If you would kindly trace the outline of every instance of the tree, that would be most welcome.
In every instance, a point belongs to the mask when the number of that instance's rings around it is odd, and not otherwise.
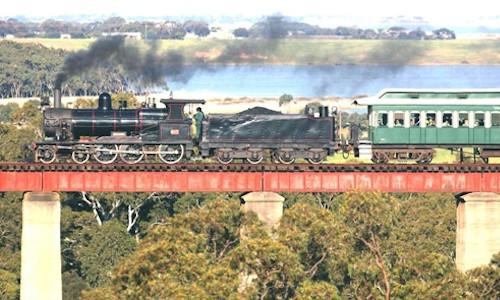
[[[136,243],[119,222],[115,221],[110,221],[105,224],[97,231],[96,231],[87,244],[76,252],[81,262],[81,269],[82,275],[85,280],[90,286],[95,287],[102,284],[108,280],[107,271],[121,263],[124,257],[132,253],[136,247]]]
[[[233,33],[235,37],[247,38],[249,35],[249,33],[247,29],[245,28],[238,28],[234,30]]]
[[[500,253],[498,253],[493,256],[489,265],[477,268],[471,270],[466,274],[469,278],[471,293],[478,299],[500,299]]]
[[[194,27],[194,32],[197,36],[201,37],[205,37],[209,35],[210,33],[210,29],[204,24],[198,24],[198,25]]]
[[[196,209],[189,213],[170,218],[164,224],[155,227],[140,245],[140,249],[135,255],[124,261],[115,273],[111,285],[95,291],[84,293],[84,299],[93,299],[104,292],[116,298],[122,298],[126,295],[131,298],[141,297],[159,299],[166,299],[182,297],[213,298],[231,298],[236,299],[236,293],[239,285],[238,276],[238,271],[230,266],[229,253],[240,244],[240,228],[241,224],[247,224],[247,234],[252,237],[260,232],[251,225],[256,222],[255,218],[251,219],[244,218],[239,207],[239,202],[218,200],[208,203],[205,207]]]
[[[292,100],[293,102],[293,96],[285,93],[286,94],[281,95],[279,99],[279,105],[280,107],[286,104],[287,106]]]
[[[11,115],[12,112],[16,110],[20,106],[16,103],[7,103],[9,104],[1,105],[0,106],[0,122],[6,122],[10,121]]]

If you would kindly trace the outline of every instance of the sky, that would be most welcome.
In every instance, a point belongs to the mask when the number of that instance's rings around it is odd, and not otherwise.
[[[0,16],[7,17],[25,16],[30,17],[47,18],[65,15],[117,15],[127,19],[134,16],[151,17],[193,15],[211,16],[220,15],[242,15],[252,17],[258,17],[271,15],[279,13],[285,16],[295,17],[315,15],[322,16],[343,16],[353,18],[378,18],[394,16],[404,16],[409,17],[418,16],[433,22],[453,21],[454,23],[467,22],[471,20],[489,18],[500,15],[500,1],[488,0],[461,1],[457,0],[415,0],[411,1],[399,0],[275,0],[211,0],[142,0],[138,1],[96,0],[21,0],[17,1],[3,1]],[[497,24],[500,28],[500,18],[496,18]]]

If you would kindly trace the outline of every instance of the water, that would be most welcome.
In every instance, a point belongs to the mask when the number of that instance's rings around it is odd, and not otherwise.
[[[294,97],[322,97],[329,96],[352,97],[358,95],[373,95],[385,88],[500,88],[500,66],[373,66],[341,65],[339,66],[214,66],[198,68],[193,66],[187,66],[182,81],[167,80],[169,86],[176,96],[183,96],[207,98],[222,97],[239,98],[243,97],[258,98],[264,97],[277,98],[285,93],[290,94]]]

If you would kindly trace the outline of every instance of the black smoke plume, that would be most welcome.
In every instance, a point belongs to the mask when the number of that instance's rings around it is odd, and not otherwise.
[[[129,76],[133,77],[136,83],[146,86],[157,85],[166,86],[165,77],[169,77],[176,81],[187,81],[191,77],[192,73],[184,68],[184,57],[179,53],[175,51],[169,51],[165,53],[159,53],[157,42],[149,43],[145,50],[132,43],[127,43],[123,37],[113,37],[111,38],[103,38],[96,41],[86,50],[81,50],[67,56],[62,67],[55,80],[55,88],[61,88],[62,83],[74,76],[78,76],[96,68],[107,65],[113,65],[121,67],[121,70]]]

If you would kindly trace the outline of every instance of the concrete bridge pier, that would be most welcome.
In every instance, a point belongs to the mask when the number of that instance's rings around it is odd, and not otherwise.
[[[265,225],[266,230],[270,233],[274,226],[278,225],[283,213],[283,207],[284,197],[276,193],[272,192],[252,192],[242,196],[244,203],[243,208],[245,212],[251,211],[256,213],[258,217]]]
[[[492,256],[500,251],[500,196],[494,193],[484,192],[475,192],[464,195],[459,199],[457,207],[457,228],[456,251],[456,261],[457,267],[460,271],[465,272],[469,270],[480,266],[489,264]]]
[[[60,198],[57,193],[49,192],[29,192],[24,195],[22,210],[22,233],[21,256],[21,287],[20,296],[22,300],[41,299],[48,299],[55,300],[62,299],[61,253],[60,244],[60,215],[61,211]]]

